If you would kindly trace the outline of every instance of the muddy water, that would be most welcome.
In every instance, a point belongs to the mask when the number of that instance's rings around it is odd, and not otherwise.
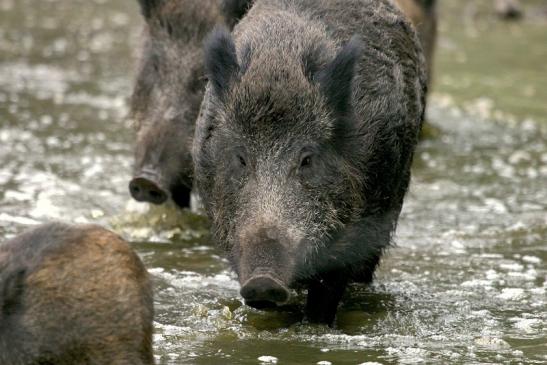
[[[238,295],[238,286],[220,252],[209,244],[205,219],[171,208],[156,209],[129,201],[127,190],[133,136],[130,123],[126,119],[127,97],[131,87],[132,50],[138,39],[140,21],[134,1],[0,0],[0,238],[8,238],[35,223],[55,219],[77,222],[97,222],[112,227],[130,239],[153,275],[156,289],[156,322],[155,347],[159,364],[257,364],[277,361],[282,364],[422,363],[547,363],[547,103],[547,22],[542,16],[542,1],[531,1],[526,20],[519,24],[500,23],[491,16],[485,2],[445,1],[434,92],[428,115],[435,137],[424,141],[417,152],[412,186],[400,221],[396,247],[385,257],[374,286],[351,288],[342,305],[335,330],[301,323],[300,297],[282,312],[261,312],[243,306]]]

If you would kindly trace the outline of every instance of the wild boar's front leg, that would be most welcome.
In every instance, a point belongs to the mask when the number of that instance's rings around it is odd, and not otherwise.
[[[332,326],[334,321],[338,305],[344,293],[348,283],[348,279],[345,273],[340,271],[334,271],[323,275],[319,278],[309,283],[306,307],[306,316],[309,322],[326,324]]]

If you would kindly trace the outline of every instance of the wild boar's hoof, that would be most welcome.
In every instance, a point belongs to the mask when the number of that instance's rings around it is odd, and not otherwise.
[[[159,186],[159,184],[152,179],[143,176],[139,176],[132,179],[129,184],[129,189],[132,196],[135,200],[143,202],[148,202],[159,205],[164,203],[168,197],[167,192]]]
[[[273,307],[277,305],[281,305],[287,302],[290,296],[290,292],[281,282],[272,275],[268,273],[262,273],[251,276],[243,285],[240,292],[246,303],[249,306],[261,309],[262,308]]]

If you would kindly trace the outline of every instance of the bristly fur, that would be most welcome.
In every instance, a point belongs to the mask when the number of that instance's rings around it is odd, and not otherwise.
[[[0,364],[18,365],[41,364],[69,365],[78,364],[119,364],[152,365],[153,297],[151,284],[145,267],[127,243],[115,234],[99,227],[90,225],[74,226],[58,223],[51,223],[38,226],[0,245]]]
[[[206,47],[206,66],[209,82],[196,128],[193,151],[196,182],[212,223],[215,240],[228,251],[228,257],[244,289],[246,282],[253,282],[253,272],[266,270],[275,280],[277,286],[308,287],[307,315],[310,320],[331,324],[344,288],[351,281],[370,282],[383,252],[390,245],[410,179],[410,167],[425,111],[426,80],[423,54],[415,30],[399,10],[388,0],[256,0],[235,28],[232,39],[224,32],[213,34]]]
[[[230,34],[226,28],[217,26],[207,39],[205,43],[205,67],[206,73],[212,85],[213,89],[217,96],[222,99],[226,90],[228,89],[230,82],[236,75],[239,68],[237,58],[236,49]]]

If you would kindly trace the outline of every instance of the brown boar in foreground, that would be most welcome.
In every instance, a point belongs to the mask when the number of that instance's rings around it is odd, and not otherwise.
[[[390,245],[409,182],[411,162],[422,124],[425,106],[426,72],[424,57],[415,31],[401,11],[387,0],[355,0],[339,1],[317,0],[257,0],[234,29],[233,35],[222,29],[215,31],[206,42],[205,67],[209,80],[197,125],[193,152],[196,182],[212,225],[215,240],[224,248],[241,284],[241,294],[249,306],[260,307],[282,305],[290,299],[290,288],[307,288],[306,311],[308,321],[332,324],[341,297],[349,282],[370,282],[384,250]]]
[[[53,364],[57,365],[94,364],[100,365],[153,364],[152,343],[153,304],[151,286],[147,272],[140,260],[125,241],[113,233],[96,226],[71,226],[55,223],[40,226],[0,245],[0,364],[9,365]]]

